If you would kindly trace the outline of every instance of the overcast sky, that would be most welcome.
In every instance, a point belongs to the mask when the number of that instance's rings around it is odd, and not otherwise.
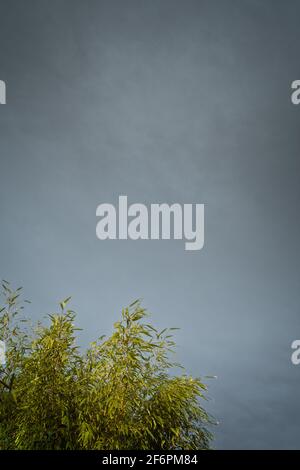
[[[291,82],[299,78],[300,2],[291,0],[147,0],[0,0],[0,79],[7,82],[7,105],[0,105],[0,276],[22,286],[32,302],[29,313],[36,318],[55,310],[60,299],[72,295],[82,332],[79,341],[84,347],[99,334],[109,333],[123,306],[141,296],[157,327],[179,326],[177,359],[194,375],[217,375],[219,379],[208,381],[211,399],[207,407],[221,423],[216,431],[215,448],[299,448],[300,408],[299,402],[300,368],[291,364],[291,341],[300,338],[300,183],[300,107],[290,104]],[[202,251],[185,251],[183,241],[101,241],[96,238],[96,207],[103,202],[116,203],[120,194],[128,195],[129,203],[205,203],[205,243]]]

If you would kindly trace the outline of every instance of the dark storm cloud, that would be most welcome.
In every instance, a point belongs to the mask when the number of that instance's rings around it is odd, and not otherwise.
[[[178,357],[192,374],[215,374],[219,379],[210,383],[211,411],[220,421],[215,445],[219,448],[299,448],[300,410],[298,400],[299,370],[290,364],[290,342],[300,336],[299,295],[300,254],[299,109],[290,103],[290,83],[299,77],[299,1],[178,1],[172,0],[148,1],[2,0],[0,4],[0,79],[7,82],[7,105],[0,107],[0,195],[1,229],[0,235],[1,275],[25,286],[35,315],[53,310],[57,301],[72,294],[80,323],[86,331],[81,340],[84,345],[94,338],[95,332],[108,333],[122,306],[141,296],[159,326],[180,326]],[[97,205],[102,202],[116,203],[119,194],[127,194],[130,202],[206,203],[206,229],[204,250],[193,253],[184,252],[180,241],[98,241],[95,235]]]

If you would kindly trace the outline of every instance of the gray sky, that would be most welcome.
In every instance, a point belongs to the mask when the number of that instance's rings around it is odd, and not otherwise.
[[[98,335],[109,332],[122,307],[141,296],[156,325],[180,327],[177,357],[193,375],[217,375],[218,379],[210,382],[210,410],[221,423],[216,432],[215,448],[299,448],[300,409],[299,402],[300,369],[290,363],[291,342],[300,337],[300,235],[299,134],[300,108],[290,103],[290,84],[300,77],[299,57],[300,35],[299,22],[300,2],[291,0],[194,0],[87,0],[0,0],[0,78],[7,83],[7,105],[0,107],[0,244],[1,276],[25,287],[26,294],[33,302],[30,310],[35,317],[54,311],[59,300],[72,294],[80,326],[84,328],[80,341],[85,346]],[[187,252],[182,241],[98,241],[95,235],[97,205],[103,202],[117,203],[119,194],[127,194],[130,202],[205,203],[205,246],[201,252]]]

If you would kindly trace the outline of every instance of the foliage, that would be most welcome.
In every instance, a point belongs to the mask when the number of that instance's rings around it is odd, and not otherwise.
[[[171,373],[172,367],[179,366],[169,361],[174,345],[171,328],[159,332],[151,325],[145,322],[147,313],[138,300],[123,310],[121,320],[114,324],[114,331],[110,337],[101,336],[84,354],[80,354],[76,344],[76,329],[74,325],[75,313],[67,308],[69,298],[60,304],[61,312],[49,316],[50,326],[37,326],[34,331],[28,329],[27,322],[22,316],[22,306],[19,301],[21,290],[13,291],[5,280],[2,286],[6,304],[0,312],[0,339],[5,341],[7,350],[5,365],[0,366],[0,449],[145,449],[149,450],[194,449],[208,449],[212,436],[206,427],[214,422],[200,404],[200,400],[205,398],[206,387],[200,379],[183,374],[178,376]]]

